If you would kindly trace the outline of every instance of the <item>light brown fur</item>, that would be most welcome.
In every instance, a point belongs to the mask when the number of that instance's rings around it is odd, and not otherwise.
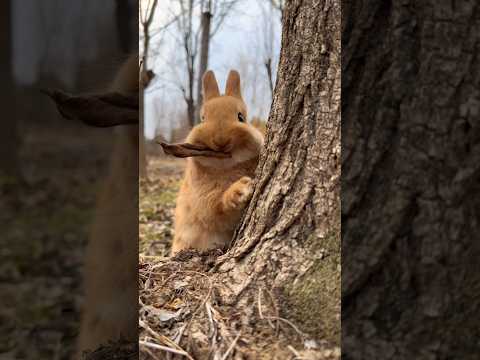
[[[227,158],[204,157],[200,156],[188,159],[184,179],[178,196],[175,214],[175,236],[172,246],[172,255],[184,249],[206,250],[225,247],[231,239],[242,212],[252,193],[252,179],[263,143],[263,134],[247,123],[247,111],[241,95],[239,74],[234,70],[229,73],[225,95],[221,96],[213,72],[209,71],[204,75],[203,86],[205,101],[201,110],[202,122],[191,131],[187,138],[187,143],[205,146],[216,151],[221,151],[232,155]],[[239,113],[243,115],[244,122],[239,122]]]
[[[122,337],[131,341],[136,341],[138,333],[137,309],[138,305],[138,198],[138,125],[115,127],[115,142],[111,157],[109,173],[99,195],[96,208],[96,213],[86,253],[84,277],[84,286],[85,298],[75,359],[80,359],[83,351],[92,350]],[[131,56],[120,69],[112,85],[112,90],[123,93],[138,92],[139,81],[138,56]]]

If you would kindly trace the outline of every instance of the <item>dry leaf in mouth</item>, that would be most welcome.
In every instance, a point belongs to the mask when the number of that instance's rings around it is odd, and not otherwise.
[[[165,153],[174,156],[183,158],[187,157],[202,156],[206,157],[227,158],[231,157],[231,154],[218,151],[216,151],[206,146],[202,145],[198,145],[187,143],[180,143],[170,144],[163,142],[159,142],[163,149]]]

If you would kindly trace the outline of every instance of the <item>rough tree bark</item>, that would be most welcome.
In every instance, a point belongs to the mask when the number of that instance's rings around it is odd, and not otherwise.
[[[258,165],[254,194],[228,253],[219,259],[218,270],[220,274],[217,280],[230,290],[224,294],[227,303],[245,304],[255,298],[259,287],[272,290],[279,300],[281,315],[290,319],[315,338],[328,340],[338,343],[340,328],[340,207],[340,17],[340,1],[296,0],[287,3],[284,10],[281,53],[274,99],[267,126],[266,144]]]
[[[477,1],[444,2],[407,0],[368,2],[344,1],[342,7],[342,252],[342,349],[345,359],[478,359],[480,327],[475,315],[479,312],[480,277],[479,202],[480,155],[479,149],[480,69],[477,52],[480,42],[477,26],[480,16],[480,5]]]

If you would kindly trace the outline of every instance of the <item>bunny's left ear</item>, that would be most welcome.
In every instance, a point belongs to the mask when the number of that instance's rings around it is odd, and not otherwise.
[[[227,80],[226,85],[225,95],[232,96],[242,99],[240,83],[240,77],[239,73],[235,70],[231,70],[229,73]]]

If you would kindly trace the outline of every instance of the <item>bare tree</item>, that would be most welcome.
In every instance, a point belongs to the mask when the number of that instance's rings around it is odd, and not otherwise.
[[[144,126],[145,121],[144,116],[144,90],[149,84],[154,75],[153,71],[148,68],[148,61],[150,46],[150,42],[151,38],[150,31],[158,1],[158,0],[147,1],[145,9],[142,5],[142,0],[139,4],[140,16],[140,21],[143,31],[143,50],[141,63],[142,63],[140,76],[141,80],[140,93],[140,111],[139,134],[139,174],[142,178],[147,176],[147,160],[146,156]]]
[[[180,85],[187,108],[187,114],[189,125],[192,126],[199,121],[197,108],[201,98],[201,79],[208,66],[208,61],[210,41],[221,27],[225,19],[230,12],[237,1],[235,0],[177,0],[180,10],[176,23],[178,32],[177,43],[183,48],[187,79],[184,84]],[[201,18],[199,24],[195,20],[195,12],[198,8],[201,12]],[[198,71],[196,67],[198,61]]]
[[[139,4],[140,16],[140,22],[143,32],[143,47],[142,62],[144,71],[149,71],[148,64],[148,58],[150,43],[150,39],[151,37],[150,32],[150,28],[152,24],[154,17],[155,11],[158,4],[158,0],[149,0],[146,4],[146,8],[141,4],[145,3],[141,0]]]
[[[274,23],[275,19],[274,12],[278,10],[278,5],[283,12],[283,0],[271,0],[266,3],[262,0],[260,7],[262,14],[261,27],[262,25],[262,43],[261,45],[262,49],[263,65],[265,69],[269,88],[271,96],[273,99],[274,87],[274,47]]]
[[[195,71],[194,67],[197,54],[198,42],[198,32],[194,34],[193,20],[194,0],[178,0],[181,10],[181,15],[177,23],[177,27],[181,38],[181,42],[184,52],[187,75],[187,79],[186,86],[181,86],[183,94],[187,107],[187,114],[189,121],[189,125],[193,127],[194,121],[195,106],[194,91]]]
[[[212,0],[206,0],[205,9],[202,9],[201,22],[201,34],[200,55],[199,68],[198,75],[201,77],[206,72],[208,64],[210,37],[211,36],[210,31],[212,15],[211,10]],[[201,104],[203,100],[202,91],[202,83],[199,78],[197,81],[197,104]],[[199,114],[200,106],[196,106],[195,119],[193,119],[198,121],[200,115]]]

